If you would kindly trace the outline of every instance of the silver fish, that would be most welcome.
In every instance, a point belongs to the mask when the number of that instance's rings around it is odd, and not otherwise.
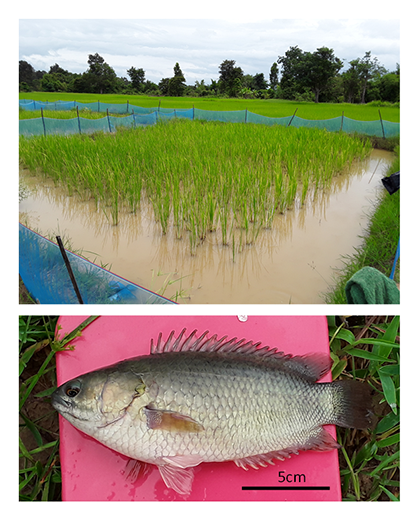
[[[193,468],[203,462],[219,462],[232,460],[241,468],[266,466],[276,459],[282,460],[303,450],[332,450],[340,446],[322,425],[333,424],[345,427],[368,428],[371,424],[369,385],[350,380],[327,383],[316,383],[332,367],[329,356],[314,354],[294,356],[242,339],[202,335],[197,339],[195,330],[186,338],[184,329],[176,339],[173,333],[163,343],[161,333],[155,346],[152,341],[150,355],[128,359],[98,370],[84,374],[61,385],[52,395],[52,404],[59,413],[78,429],[118,452],[138,461],[157,465],[165,484],[179,493],[190,494],[193,480]]]

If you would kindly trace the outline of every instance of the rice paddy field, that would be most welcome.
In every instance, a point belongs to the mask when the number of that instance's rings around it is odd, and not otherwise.
[[[323,130],[250,124],[174,120],[140,129],[119,129],[115,134],[102,134],[20,138],[20,159],[23,179],[33,195],[21,205],[21,221],[45,235],[54,226],[68,230],[70,241],[80,249],[92,250],[119,275],[161,294],[176,280],[184,285],[174,294],[189,303],[218,303],[323,302],[319,293],[328,289],[330,274],[319,272],[316,257],[310,250],[331,252],[328,270],[338,263],[342,251],[329,251],[332,245],[338,246],[346,233],[346,222],[334,222],[347,203],[349,215],[354,213],[351,201],[344,203],[335,196],[337,192],[351,192],[347,187],[360,181],[366,189],[368,176],[380,175],[383,166],[391,157],[373,156],[370,142],[341,133],[329,133]],[[307,282],[298,269],[309,272],[323,284],[314,284],[311,296],[283,285],[283,280],[277,280],[279,267],[285,278],[291,268],[303,286]],[[328,242],[328,235],[311,237],[311,230],[324,221],[343,229],[343,237]],[[355,213],[350,242],[345,248],[351,249],[359,239],[361,215]],[[277,261],[273,252],[283,252],[283,240],[289,241],[287,258]],[[337,216],[327,215],[326,209],[332,197],[336,199]],[[119,259],[109,258],[105,244],[111,241]],[[137,263],[137,273],[125,271],[124,263]],[[293,227],[298,229],[302,236],[299,246],[291,232]],[[205,285],[212,286],[211,296],[200,289]],[[143,264],[140,260],[146,250],[150,253]],[[360,195],[355,188],[352,198],[357,200]],[[305,242],[313,245],[305,252]],[[170,299],[175,295],[164,293]]]
[[[203,110],[218,111],[231,111],[247,109],[254,113],[269,117],[284,117],[293,115],[297,109],[296,115],[302,118],[317,120],[328,119],[342,116],[343,112],[346,117],[356,120],[365,121],[374,121],[380,119],[379,110],[383,120],[394,122],[400,122],[400,109],[398,105],[389,105],[377,107],[374,103],[362,105],[343,103],[323,103],[301,102],[273,99],[266,100],[231,98],[227,99],[206,97],[164,97],[160,98],[142,95],[94,94],[57,93],[31,92],[18,94],[20,99],[29,99],[37,101],[73,101],[77,99],[80,103],[84,102],[88,103],[98,101],[111,104],[126,104],[128,100],[130,104],[142,107],[156,107],[182,109],[198,108]]]
[[[312,129],[297,129],[271,128],[260,125],[248,125],[187,121],[176,121],[158,125],[142,130],[120,130],[112,136],[98,133],[93,136],[79,135],[68,137],[61,136],[21,139],[20,146],[21,158],[25,166],[33,170],[39,169],[59,184],[67,186],[70,195],[76,192],[83,199],[93,198],[98,207],[103,207],[113,225],[118,225],[120,210],[138,212],[145,198],[152,204],[155,220],[160,224],[163,235],[167,233],[169,227],[175,228],[177,238],[187,237],[193,255],[199,243],[210,233],[220,229],[221,244],[228,245],[235,229],[242,230],[241,241],[245,244],[254,243],[261,228],[270,228],[275,212],[282,213],[298,200],[302,206],[309,194],[328,187],[334,175],[350,165],[355,159],[366,157],[371,148],[366,143],[343,134],[331,134],[322,131],[315,134]]]

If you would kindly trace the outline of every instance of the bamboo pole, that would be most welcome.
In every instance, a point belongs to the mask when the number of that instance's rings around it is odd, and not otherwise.
[[[382,128],[383,138],[386,138],[383,124],[383,120],[382,119],[380,110],[378,109],[379,114]]]
[[[81,130],[80,119],[78,106],[76,107],[77,113],[78,122],[79,134],[81,134]]]
[[[44,133],[44,138],[46,135],[46,130],[44,117],[43,112],[43,107],[41,107],[41,116],[43,125]]]
[[[111,134],[111,126],[110,121],[108,107],[107,109],[107,117],[108,121],[109,131]]]
[[[289,122],[288,127],[290,126],[295,116],[298,109],[297,107],[290,121]]]
[[[58,244],[64,261],[70,278],[77,297],[80,304],[84,304],[75,278],[68,258],[65,250],[60,236],[56,236],[57,242]]]

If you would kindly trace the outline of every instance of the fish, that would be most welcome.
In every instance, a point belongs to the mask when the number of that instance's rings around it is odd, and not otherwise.
[[[150,465],[156,465],[166,486],[181,495],[188,496],[192,490],[195,467],[202,463],[231,461],[243,469],[264,467],[307,450],[326,451],[341,447],[323,425],[333,424],[344,427],[364,429],[371,427],[373,419],[371,389],[367,383],[351,380],[317,383],[331,368],[332,360],[328,354],[291,355],[254,341],[210,335],[208,330],[198,337],[195,329],[187,336],[184,328],[178,336],[173,330],[165,342],[159,334],[156,342],[151,341],[150,354],[122,360],[112,365],[83,374],[60,385],[51,396],[53,407],[76,428],[108,447],[130,458],[130,475],[138,476]]]

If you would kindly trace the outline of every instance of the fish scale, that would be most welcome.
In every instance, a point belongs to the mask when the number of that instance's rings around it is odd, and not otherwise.
[[[232,460],[240,467],[267,465],[275,458],[283,459],[300,450],[329,450],[338,446],[334,439],[324,430],[323,425],[333,423],[345,426],[366,427],[370,423],[366,387],[353,382],[315,383],[330,367],[330,360],[316,355],[293,357],[244,340],[207,338],[205,334],[195,341],[192,334],[185,340],[183,331],[174,341],[172,334],[165,344],[159,339],[149,355],[126,360],[109,367],[88,373],[62,385],[53,394],[52,401],[57,410],[74,425],[107,446],[133,459],[157,465],[166,484],[183,495],[190,491],[192,480],[191,468],[203,462],[218,462]]]

